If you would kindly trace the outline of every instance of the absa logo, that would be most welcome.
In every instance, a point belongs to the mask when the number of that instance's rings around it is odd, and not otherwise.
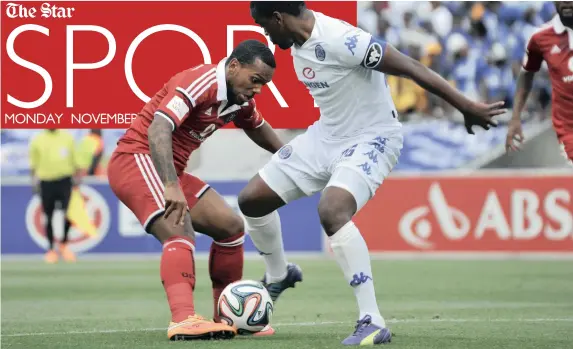
[[[462,239],[470,232],[470,222],[467,216],[461,211],[448,205],[441,188],[438,183],[433,183],[429,189],[428,196],[429,206],[421,206],[413,209],[404,214],[399,223],[399,231],[402,238],[412,246],[424,249],[431,249],[434,244],[428,241],[432,233],[432,225],[427,219],[423,218],[427,216],[431,209],[442,229],[445,235],[453,239]]]

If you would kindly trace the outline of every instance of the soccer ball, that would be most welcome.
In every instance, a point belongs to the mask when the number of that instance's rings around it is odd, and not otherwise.
[[[230,284],[224,289],[218,301],[218,313],[222,321],[226,321],[231,326],[236,327],[238,334],[252,334],[260,331],[271,322],[273,310],[273,302],[268,292],[261,282],[250,280],[242,280]]]

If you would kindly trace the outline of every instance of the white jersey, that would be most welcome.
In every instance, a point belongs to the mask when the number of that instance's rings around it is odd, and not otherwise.
[[[373,40],[370,34],[343,21],[313,11],[315,18],[315,24],[310,37],[302,46],[293,45],[291,52],[297,77],[308,89],[320,109],[321,116],[317,124],[321,134],[328,138],[344,138],[359,135],[368,130],[376,129],[392,132],[400,129],[401,125],[384,74],[374,70],[383,59],[383,47]]]

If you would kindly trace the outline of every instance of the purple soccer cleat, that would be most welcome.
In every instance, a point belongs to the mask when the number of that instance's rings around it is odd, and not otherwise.
[[[371,323],[371,318],[368,314],[365,317],[357,321],[357,324],[354,333],[341,342],[344,345],[361,345],[359,346],[368,345],[374,345],[390,343],[392,336],[391,331],[387,328],[383,328],[378,326]]]
[[[287,274],[285,278],[281,281],[273,283],[266,283],[266,274],[262,281],[263,285],[266,287],[273,302],[276,301],[279,296],[282,292],[288,288],[294,288],[296,282],[302,282],[302,272],[299,266],[295,264],[289,263],[287,266]]]

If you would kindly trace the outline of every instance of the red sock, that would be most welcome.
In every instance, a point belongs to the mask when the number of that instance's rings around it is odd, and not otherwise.
[[[164,241],[160,267],[160,274],[163,286],[165,290],[172,315],[172,322],[180,322],[195,314],[194,308],[193,295],[195,284],[195,269],[193,251],[194,253],[194,243],[192,239],[181,236],[176,236]]]
[[[214,308],[214,320],[219,323],[217,308],[218,300],[222,292],[227,285],[236,281],[241,280],[243,272],[244,252],[243,246],[244,238],[244,233],[219,241],[214,241],[211,246],[209,261],[209,270],[213,288]]]

